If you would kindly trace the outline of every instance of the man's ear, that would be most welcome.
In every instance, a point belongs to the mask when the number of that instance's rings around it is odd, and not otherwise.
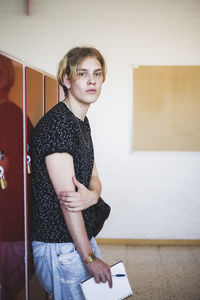
[[[67,89],[70,89],[71,87],[71,80],[69,80],[67,75],[66,73],[63,77],[63,81],[65,86],[66,86]]]

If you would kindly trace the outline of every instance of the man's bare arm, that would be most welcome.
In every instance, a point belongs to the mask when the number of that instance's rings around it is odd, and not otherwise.
[[[94,163],[93,169],[88,189],[83,185],[79,182],[77,180],[74,176],[73,181],[74,185],[78,188],[77,192],[72,191],[68,192],[67,191],[63,191],[58,194],[58,197],[64,208],[68,210],[73,212],[77,211],[81,211],[97,203],[99,199],[101,192],[102,187],[101,184],[98,174],[96,166],[96,163]]]
[[[97,171],[96,162],[94,162],[94,164],[92,174],[89,185],[89,189],[96,195],[96,198],[94,198],[95,200],[95,205],[98,201],[101,193],[102,187],[101,182],[99,178],[98,172]]]
[[[59,194],[59,192],[64,190],[74,192],[75,188],[72,178],[75,174],[74,168],[73,159],[71,155],[67,153],[55,153],[46,157],[45,160],[49,176],[53,185],[56,194]],[[69,231],[77,250],[81,256],[84,261],[92,251],[92,248],[87,235],[83,218],[81,211],[72,212],[67,210],[61,205],[62,210],[66,225]],[[108,280],[110,286],[112,286],[112,277],[110,271],[110,267],[102,261],[97,258],[95,261],[87,264],[86,267],[91,275],[95,277],[96,282],[105,282]]]

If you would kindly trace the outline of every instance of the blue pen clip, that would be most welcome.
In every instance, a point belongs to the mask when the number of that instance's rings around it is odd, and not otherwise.
[[[125,277],[127,275],[125,274],[112,274],[112,276],[117,277]]]

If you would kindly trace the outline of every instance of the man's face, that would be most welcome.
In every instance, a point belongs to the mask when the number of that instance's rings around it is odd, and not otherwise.
[[[103,77],[102,68],[100,62],[94,57],[89,57],[91,56],[87,57],[78,65],[77,69],[77,73],[75,79],[69,81],[69,87],[66,88],[68,88],[69,98],[72,97],[77,101],[87,104],[90,104],[95,102],[98,98],[101,91],[101,89],[103,81]]]

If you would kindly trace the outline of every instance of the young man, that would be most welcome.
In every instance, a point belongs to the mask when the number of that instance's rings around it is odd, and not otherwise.
[[[97,49],[89,47],[77,47],[70,50],[60,62],[58,72],[58,81],[62,86],[65,92],[65,99],[53,108],[39,121],[32,135],[32,166],[33,170],[32,189],[32,238],[33,254],[36,273],[40,282],[49,294],[50,298],[55,300],[68,299],[84,299],[79,284],[90,275],[93,275],[97,283],[108,281],[109,286],[112,287],[112,278],[109,266],[100,259],[100,252],[93,236],[93,226],[92,219],[94,206],[98,201],[101,191],[101,183],[99,179],[95,162],[89,123],[86,114],[91,104],[97,101],[102,85],[105,79],[106,68],[104,59]]]

